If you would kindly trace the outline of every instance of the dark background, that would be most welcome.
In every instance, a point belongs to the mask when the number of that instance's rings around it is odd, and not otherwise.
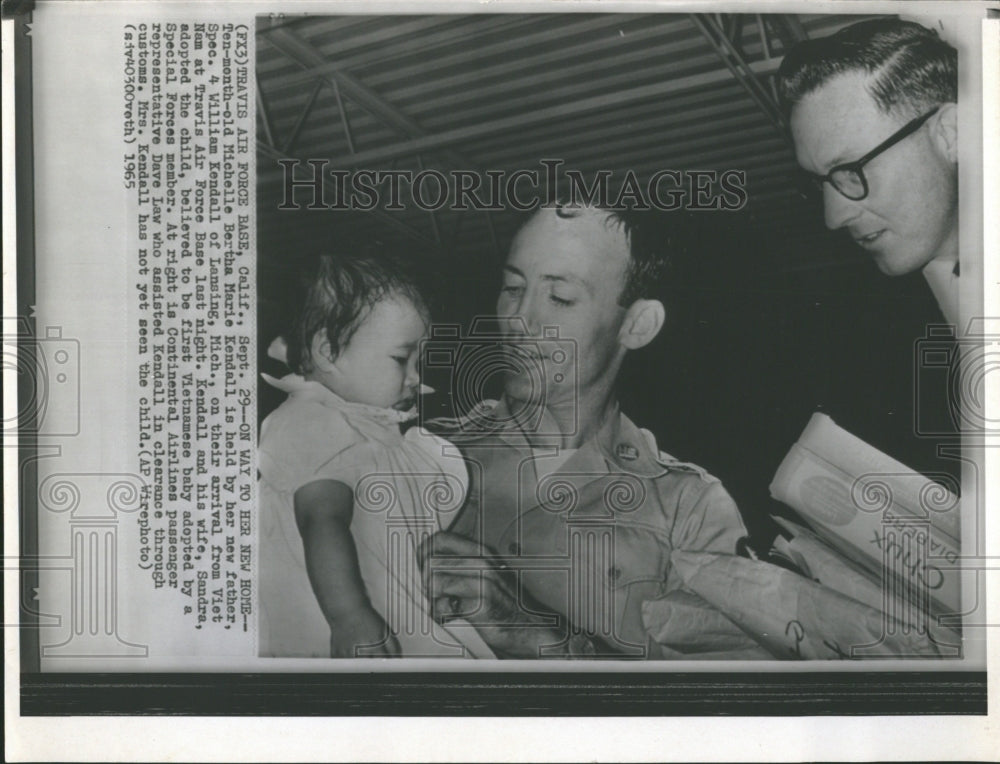
[[[936,457],[937,440],[916,436],[916,415],[941,421],[947,397],[940,376],[917,367],[918,345],[930,325],[945,322],[925,281],[920,273],[892,280],[882,274],[845,236],[829,234],[844,261],[838,266],[787,272],[768,267],[768,240],[742,226],[738,215],[731,221],[702,219],[699,242],[679,265],[676,288],[667,295],[673,319],[657,346],[632,359],[622,378],[622,398],[633,419],[655,432],[660,447],[678,458],[698,463],[720,478],[737,501],[752,531],[766,531],[761,515],[783,509],[769,498],[767,487],[783,457],[815,411],[825,412],[844,428],[917,471],[959,475],[958,462]]]
[[[677,253],[663,295],[669,319],[654,344],[629,356],[620,378],[619,393],[624,413],[655,434],[660,448],[681,460],[694,462],[721,479],[740,507],[751,530],[766,537],[770,527],[763,516],[783,509],[770,499],[767,487],[782,459],[815,410],[827,413],[840,425],[915,470],[959,475],[958,462],[936,457],[937,440],[915,435],[918,391],[924,389],[923,417],[943,418],[947,392],[939,375],[916,366],[918,346],[930,326],[944,321],[921,274],[888,279],[854,245],[836,233],[828,236],[842,259],[838,265],[792,271],[776,268],[766,238],[755,232],[742,213],[719,213],[670,220],[686,229],[686,246]],[[493,311],[500,257],[454,258],[413,250],[436,276],[436,320],[467,326],[473,315]],[[287,313],[280,298],[292,270],[284,268],[260,280],[260,338],[262,355]],[[439,372],[424,377],[438,392],[422,401],[424,417],[449,413],[450,375]],[[260,390],[260,415],[265,416],[285,396],[263,384]],[[261,370],[280,375],[281,365],[262,357]],[[499,378],[483,394],[499,396]]]

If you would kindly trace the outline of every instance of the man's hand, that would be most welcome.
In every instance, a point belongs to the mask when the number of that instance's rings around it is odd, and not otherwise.
[[[560,657],[540,650],[543,646],[558,644],[563,641],[564,631],[558,627],[559,617],[529,612],[542,609],[519,594],[516,572],[507,568],[499,558],[476,542],[451,533],[441,532],[427,539],[418,550],[418,561],[422,570],[424,587],[431,605],[432,615],[440,624],[460,617],[473,624],[481,636],[500,658],[531,658]]]
[[[401,652],[397,639],[390,631],[384,620],[370,607],[366,606],[338,615],[331,620],[330,654],[332,658],[383,657],[392,657],[399,656]]]

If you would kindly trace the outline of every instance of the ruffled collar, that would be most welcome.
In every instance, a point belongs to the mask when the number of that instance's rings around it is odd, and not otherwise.
[[[418,414],[416,405],[407,411],[400,411],[390,408],[385,408],[354,402],[349,402],[318,382],[306,379],[299,374],[291,373],[284,376],[279,379],[262,372],[261,377],[270,385],[290,395],[317,401],[322,404],[346,413],[358,415],[385,425],[398,425],[413,420]]]

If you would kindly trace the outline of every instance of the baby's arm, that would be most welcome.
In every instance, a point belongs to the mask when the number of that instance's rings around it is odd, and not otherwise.
[[[378,645],[365,651],[365,656],[398,655],[400,651],[398,643],[379,614],[373,609],[366,594],[359,568],[357,552],[350,530],[353,508],[353,491],[341,481],[324,479],[312,482],[298,489],[294,495],[294,508],[297,525],[303,541],[307,571],[313,589],[323,613],[331,627],[331,657],[357,657],[356,648],[365,645]]]

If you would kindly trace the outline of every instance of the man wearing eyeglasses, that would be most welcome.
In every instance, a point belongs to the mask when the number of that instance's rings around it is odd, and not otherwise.
[[[958,323],[957,51],[920,24],[892,19],[858,22],[831,36],[801,43],[788,52],[779,69],[779,89],[788,113],[798,163],[822,191],[826,225],[832,229],[845,229],[856,243],[871,254],[880,271],[893,277],[922,270],[947,321]]]

